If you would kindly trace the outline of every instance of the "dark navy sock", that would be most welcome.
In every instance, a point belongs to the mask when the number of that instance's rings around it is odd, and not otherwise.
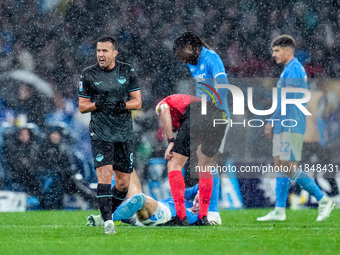
[[[123,192],[118,190],[116,187],[117,186],[114,186],[111,191],[112,197],[111,202],[112,200],[112,212],[116,212],[115,211],[124,200],[128,192],[128,191]]]
[[[97,189],[97,196],[100,209],[102,217],[104,221],[111,220],[112,220],[112,198],[111,185],[109,184],[98,184]]]

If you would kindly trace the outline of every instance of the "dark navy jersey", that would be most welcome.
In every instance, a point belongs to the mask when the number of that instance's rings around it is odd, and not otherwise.
[[[126,102],[130,100],[130,92],[140,90],[137,80],[136,73],[132,66],[126,63],[116,61],[114,69],[108,70],[101,69],[98,64],[89,67],[84,70],[81,75],[79,85],[79,97],[89,98],[93,103],[99,95],[108,92],[108,102],[113,103],[120,101]],[[100,140],[110,142],[127,141],[132,139],[133,131],[131,111],[127,109],[116,113],[110,114],[105,109],[91,112],[90,131],[90,136],[92,140]]]

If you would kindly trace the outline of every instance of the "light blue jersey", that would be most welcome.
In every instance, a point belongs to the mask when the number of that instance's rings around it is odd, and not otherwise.
[[[227,100],[228,89],[218,89],[217,93],[222,101],[220,102],[217,95],[214,96],[215,93],[209,86],[215,89],[215,83],[220,84],[228,84],[227,75],[222,60],[216,52],[205,47],[202,47],[199,59],[197,65],[186,64],[192,76],[195,80],[196,96],[201,98],[203,93],[207,95],[207,100],[211,100],[216,101],[218,107],[222,109],[226,112],[228,118],[230,118],[230,113]],[[210,97],[213,96],[214,98]]]
[[[293,104],[286,104],[286,115],[281,115],[281,88],[287,88],[292,87],[299,88],[308,89],[307,76],[306,72],[304,68],[300,62],[294,57],[286,66],[281,74],[279,79],[276,85],[278,94],[278,103],[277,107],[275,111],[270,119],[275,119],[280,121],[274,121],[274,134],[279,134],[283,132],[288,132],[295,133],[304,134],[306,129],[306,117],[302,111],[297,107]],[[281,121],[291,119],[296,120],[297,124],[295,127],[285,127],[281,125]],[[287,93],[286,98],[289,99],[299,99],[303,98],[304,94],[302,93]],[[296,122],[292,121],[286,121],[285,124],[287,126],[294,126]],[[306,106],[306,102],[302,105]]]

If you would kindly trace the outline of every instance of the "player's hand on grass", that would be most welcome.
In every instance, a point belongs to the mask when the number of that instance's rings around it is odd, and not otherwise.
[[[265,126],[264,130],[264,134],[267,138],[271,138],[272,136],[272,132],[273,126],[269,123],[268,122]]]
[[[169,160],[171,159],[173,155],[172,154],[172,150],[174,146],[174,142],[170,142],[168,146],[168,147],[165,152],[164,159]]]

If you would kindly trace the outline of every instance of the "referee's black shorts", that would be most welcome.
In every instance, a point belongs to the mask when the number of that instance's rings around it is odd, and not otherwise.
[[[225,112],[217,107],[212,103],[208,101],[207,104],[207,115],[201,115],[201,102],[197,101],[192,103],[187,106],[181,120],[181,125],[178,130],[173,149],[173,151],[187,157],[191,156],[190,155],[190,151],[196,151],[197,147],[201,142],[202,146],[202,153],[208,157],[212,157],[215,155],[219,148],[224,135],[225,129],[225,125],[217,125],[213,128],[214,119],[225,119]]]
[[[107,165],[113,165],[113,170],[117,170],[124,173],[131,173],[133,170],[133,160],[134,156],[133,151],[133,141],[119,142],[109,142],[98,140],[91,140],[91,144],[95,167],[96,168]]]

